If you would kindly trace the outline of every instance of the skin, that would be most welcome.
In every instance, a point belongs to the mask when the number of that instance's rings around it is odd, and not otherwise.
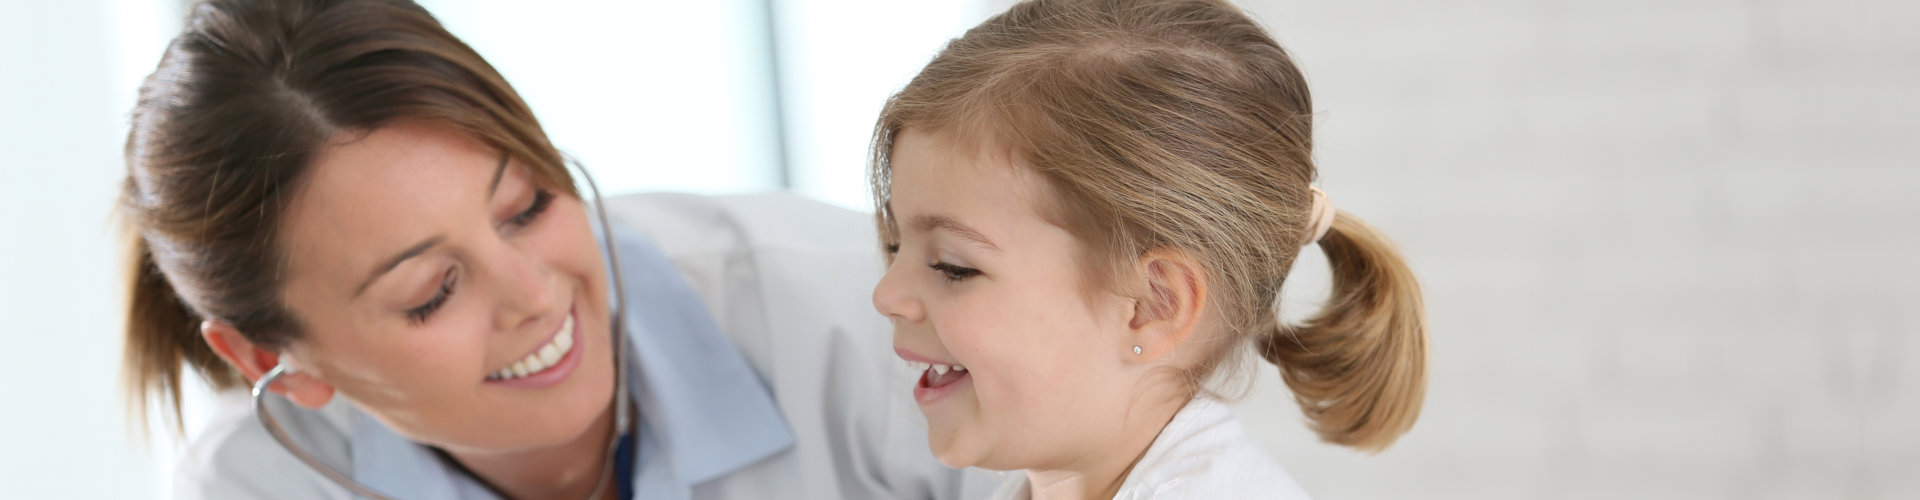
[[[995,144],[909,128],[900,135],[893,152],[890,206],[899,227],[889,228],[898,246],[873,297],[875,308],[893,321],[895,348],[942,363],[966,366],[968,375],[949,396],[919,405],[928,422],[929,444],[938,458],[948,466],[1028,471],[1033,498],[1112,498],[1132,466],[1192,394],[1177,373],[1197,363],[1205,349],[1192,333],[1208,328],[1205,276],[1200,263],[1181,252],[1157,249],[1142,256],[1114,291],[1086,292],[1079,245],[1071,234],[1044,218],[1039,208],[1048,195],[1044,181]]]
[[[613,368],[605,271],[581,200],[555,190],[545,209],[534,215],[538,187],[526,166],[514,160],[502,168],[502,154],[448,127],[423,123],[400,123],[367,133],[347,134],[318,156],[284,220],[281,242],[288,264],[282,301],[302,325],[301,336],[284,349],[299,372],[277,383],[274,390],[304,406],[317,409],[339,394],[404,436],[442,450],[501,493],[515,499],[585,498],[606,466],[604,447],[612,432]],[[575,372],[552,387],[508,387],[485,378],[546,343],[571,313],[579,325],[583,356]],[[274,366],[281,351],[254,345],[225,321],[213,320],[203,325],[203,338],[227,361],[252,380]],[[418,308],[434,300],[450,282],[451,294],[422,322]],[[381,273],[387,262],[430,239],[437,242]]]

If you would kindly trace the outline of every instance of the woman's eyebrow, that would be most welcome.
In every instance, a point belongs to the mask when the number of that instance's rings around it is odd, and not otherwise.
[[[380,266],[376,267],[369,277],[355,290],[353,297],[357,298],[377,279],[393,269],[406,260],[421,254],[444,241],[444,236],[434,236],[400,252],[396,255],[383,262]]]
[[[969,227],[950,217],[942,215],[922,215],[911,218],[911,227],[920,232],[927,232],[937,230],[944,230],[962,238],[994,254],[1002,253],[1001,249],[983,234]]]

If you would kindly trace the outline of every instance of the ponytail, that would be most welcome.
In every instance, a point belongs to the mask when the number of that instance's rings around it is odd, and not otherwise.
[[[154,262],[145,239],[135,233],[129,246],[129,288],[123,358],[123,377],[131,409],[136,413],[138,422],[148,422],[152,402],[164,400],[170,423],[176,433],[184,431],[180,416],[181,396],[184,381],[182,365],[188,363],[218,388],[244,385],[239,376],[215,354],[199,335],[198,315],[188,308]]]
[[[1420,413],[1425,391],[1426,333],[1425,315],[1418,285],[1408,265],[1382,234],[1359,219],[1341,211],[1335,218],[1331,231],[1319,241],[1332,269],[1332,295],[1322,310],[1299,326],[1280,325],[1258,341],[1259,353],[1267,360],[1276,364],[1316,434],[1328,442],[1377,453],[1410,429]]]

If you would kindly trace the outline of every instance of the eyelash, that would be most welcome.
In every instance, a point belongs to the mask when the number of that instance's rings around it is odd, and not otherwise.
[[[422,305],[409,309],[405,314],[414,325],[424,324],[452,295],[457,279],[454,269],[450,268],[444,276],[439,289],[434,296]],[[537,190],[532,204],[525,210],[509,219],[506,224],[517,228],[528,226],[547,210],[553,200],[553,194],[546,190]]]
[[[533,203],[524,211],[507,220],[507,224],[517,227],[524,227],[529,225],[536,219],[545,212],[553,200],[554,196],[549,190],[536,190]]]
[[[430,316],[446,303],[453,293],[457,278],[454,268],[449,268],[442,280],[439,288],[434,297],[420,306],[407,310],[407,317],[415,325],[424,324]]]
[[[935,262],[928,265],[930,268],[943,274],[945,279],[950,283],[959,282],[980,275],[980,271],[976,269],[953,265],[943,262]]]

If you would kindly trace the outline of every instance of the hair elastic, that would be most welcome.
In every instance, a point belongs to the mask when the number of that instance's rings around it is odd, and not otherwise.
[[[1328,195],[1318,187],[1310,187],[1312,195],[1312,202],[1310,216],[1309,237],[1303,242],[1302,246],[1320,241],[1331,229],[1335,218],[1336,210]]]

